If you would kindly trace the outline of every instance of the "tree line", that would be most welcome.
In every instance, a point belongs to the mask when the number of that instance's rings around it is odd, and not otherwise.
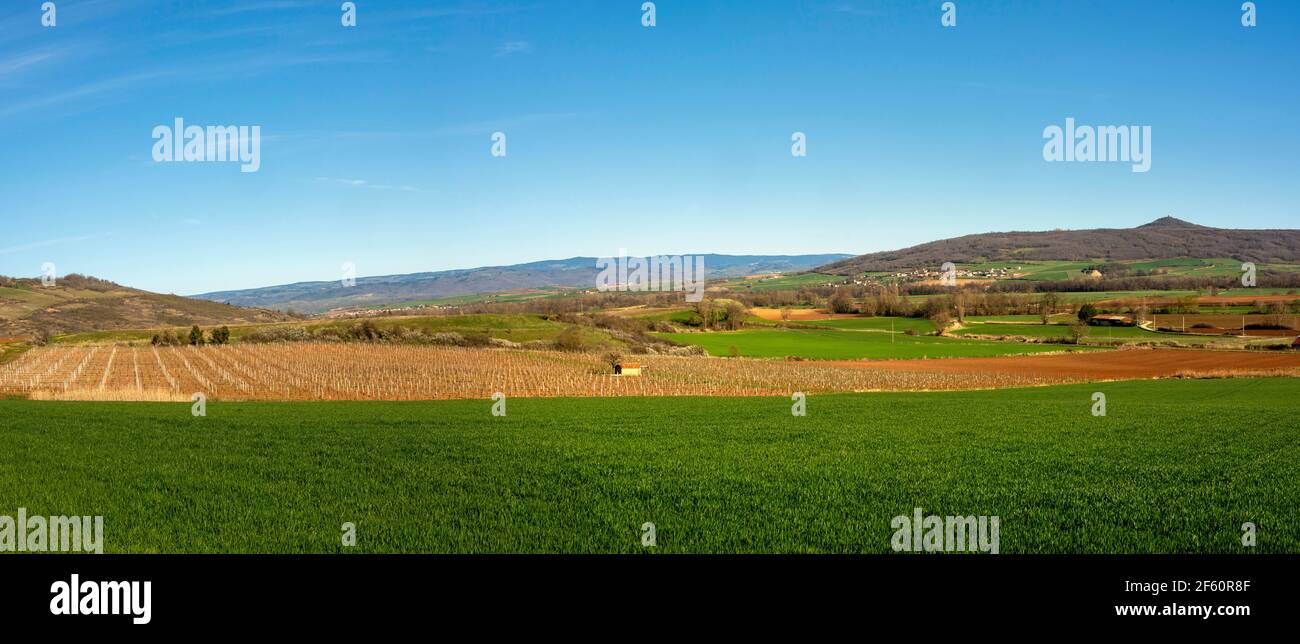
[[[229,328],[224,326],[211,329],[207,334],[198,326],[194,324],[188,332],[167,330],[152,336],[151,344],[157,346],[179,346],[190,345],[194,346],[211,345],[223,345],[229,343],[231,336]]]

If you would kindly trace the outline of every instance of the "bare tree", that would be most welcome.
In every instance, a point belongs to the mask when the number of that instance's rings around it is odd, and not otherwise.
[[[1049,324],[1051,316],[1059,305],[1060,299],[1058,294],[1054,292],[1047,292],[1042,295],[1040,299],[1040,314],[1043,324]]]

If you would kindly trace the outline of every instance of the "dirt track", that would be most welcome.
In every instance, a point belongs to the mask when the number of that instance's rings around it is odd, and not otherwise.
[[[1080,353],[982,358],[957,358],[922,360],[863,361],[836,361],[832,364],[861,368],[919,372],[961,374],[981,373],[1028,376],[1043,376],[1085,380],[1138,379],[1200,374],[1213,375],[1260,372],[1300,368],[1300,352],[1215,351],[1165,349],[1098,351]]]

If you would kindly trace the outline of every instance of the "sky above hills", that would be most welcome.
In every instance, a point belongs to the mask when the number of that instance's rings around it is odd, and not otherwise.
[[[340,2],[299,0],[189,1],[57,0],[57,26],[42,27],[40,1],[22,0],[0,10],[0,274],[37,276],[44,262],[141,288],[186,294],[335,278],[346,261],[362,276],[451,269],[588,255],[706,252],[736,254],[865,253],[986,231],[1136,226],[1167,214],[1207,226],[1253,228],[1296,228],[1300,88],[1300,2],[1258,0],[1258,27],[1242,28],[1240,2],[957,0],[957,27],[941,27],[941,3],[918,0],[658,1],[655,28],[642,27],[641,0],[357,1],[357,27],[342,27]],[[178,118],[191,124],[261,126],[261,169],[251,174],[230,163],[156,163],[151,131]],[[1151,126],[1151,171],[1136,174],[1125,163],[1047,163],[1042,130],[1069,117],[1082,124]],[[807,157],[791,157],[793,132],[807,134]],[[492,157],[492,133],[507,134],[507,156]]]

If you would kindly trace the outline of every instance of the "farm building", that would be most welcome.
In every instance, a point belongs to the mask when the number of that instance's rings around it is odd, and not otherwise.
[[[616,364],[614,369],[616,375],[627,376],[640,376],[642,367],[639,363],[625,362],[621,362]]]
[[[1300,350],[1300,337],[1298,337],[1293,341],[1292,345],[1292,348],[1295,349]]]
[[[1101,315],[1096,315],[1088,319],[1089,324],[1095,326],[1134,326],[1134,319],[1130,316],[1105,314]]]

